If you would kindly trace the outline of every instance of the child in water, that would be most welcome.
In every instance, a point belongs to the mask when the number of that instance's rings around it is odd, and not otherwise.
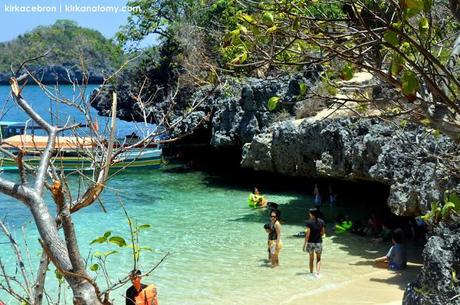
[[[264,224],[264,228],[267,234],[268,234],[267,241],[268,260],[269,263],[271,260],[271,248],[273,242],[274,241],[270,240],[270,236],[272,233],[272,227],[269,223],[265,223],[267,224]]]

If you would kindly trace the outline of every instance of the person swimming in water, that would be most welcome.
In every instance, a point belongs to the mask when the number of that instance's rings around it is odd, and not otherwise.
[[[253,207],[264,207],[267,205],[267,201],[264,196],[261,195],[260,192],[257,187],[254,187],[253,192],[250,194],[249,199],[249,203],[253,205]]]

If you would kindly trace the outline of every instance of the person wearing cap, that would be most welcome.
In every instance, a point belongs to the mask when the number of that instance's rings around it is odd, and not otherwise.
[[[140,270],[134,269],[130,274],[130,278],[132,283],[131,287],[127,289],[126,294],[126,305],[158,305],[157,293],[156,286],[152,284],[148,285],[141,284],[142,275]]]
[[[319,277],[320,273],[321,262],[322,246],[322,238],[325,234],[325,224],[323,220],[318,217],[318,211],[315,207],[309,210],[309,219],[306,225],[305,238],[303,247],[303,251],[308,252],[309,254],[309,267],[310,273],[313,273],[313,269],[314,257],[316,253],[316,276]]]

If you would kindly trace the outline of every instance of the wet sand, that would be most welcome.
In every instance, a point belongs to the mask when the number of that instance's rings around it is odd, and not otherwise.
[[[316,292],[312,291],[302,295],[298,295],[282,303],[284,305],[305,305],[313,303],[319,305],[337,305],[342,304],[365,305],[373,304],[384,305],[401,305],[405,286],[410,282],[415,279],[421,267],[421,263],[412,263],[410,262],[405,270],[401,272],[395,272],[384,269],[377,268],[369,264],[363,268],[350,267],[350,272],[360,272],[361,275],[347,282],[336,285],[330,285],[324,277],[317,279],[312,278],[312,280],[324,281],[324,285],[331,287]]]

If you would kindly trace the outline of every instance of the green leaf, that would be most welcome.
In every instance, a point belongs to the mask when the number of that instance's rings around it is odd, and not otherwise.
[[[61,272],[59,272],[56,268],[55,271],[55,275],[58,280],[64,279],[63,278],[63,276]]]
[[[125,247],[127,244],[124,238],[123,238],[119,236],[114,236],[109,239],[109,242],[115,244],[120,247]]]
[[[106,257],[110,256],[110,255],[118,253],[118,251],[114,250],[106,252],[105,252],[102,254]]]
[[[107,238],[112,234],[110,233],[112,232],[108,231],[106,232],[105,232],[103,236],[99,237],[94,240],[90,242],[90,246],[91,245],[95,243],[103,243],[107,241]]]
[[[248,55],[247,52],[243,52],[241,56],[240,63],[244,63],[247,59]]]
[[[405,71],[401,79],[402,90],[404,95],[415,95],[415,94],[419,88],[419,83],[414,73],[410,71]]]
[[[150,228],[152,226],[149,224],[144,224],[139,226],[138,225],[138,230],[142,230]]]
[[[404,16],[405,20],[407,20],[419,14],[420,12],[420,10],[418,9],[412,8],[408,8],[404,10]]]
[[[455,209],[455,204],[451,202],[447,202],[442,208],[441,212],[441,216],[445,221],[449,215],[449,211]]]
[[[402,0],[402,7],[405,8],[420,10],[424,9],[424,1],[422,0]]]
[[[396,76],[403,70],[404,66],[404,59],[400,54],[396,53],[394,53],[392,57],[391,65],[390,68],[390,72],[392,76]]]
[[[419,29],[420,33],[424,34],[428,32],[429,28],[429,21],[426,17],[422,17],[419,22]]]
[[[431,122],[430,119],[426,118],[423,119],[422,120],[421,118],[420,123],[425,126],[429,126]]]
[[[403,42],[401,45],[401,49],[405,54],[406,52],[406,54],[410,52],[410,51],[411,50],[410,43],[406,41],[407,42]]]
[[[240,34],[240,29],[238,28],[230,32],[230,35],[233,37],[239,36]]]
[[[115,250],[113,250],[111,251],[104,252],[96,251],[94,254],[95,257],[102,258],[106,258],[111,255],[119,252]]]
[[[277,106],[280,101],[280,97],[276,96],[271,97],[268,101],[268,107],[269,111],[271,111],[275,110]]]
[[[268,28],[266,32],[268,33],[266,34],[270,34],[276,31],[277,30],[277,26],[275,25],[273,26],[269,28]]]
[[[455,207],[455,210],[458,212],[460,212],[460,197],[457,195],[458,194],[453,192],[453,193],[450,194],[448,198],[448,201],[454,203]]]
[[[255,21],[253,17],[247,14],[241,14],[239,17],[240,19],[249,23],[253,23]]]
[[[248,56],[246,51],[243,51],[243,52],[232,60],[231,59],[230,63],[235,65],[240,64],[241,64],[245,61],[247,60],[247,56]]]
[[[429,13],[433,4],[433,0],[423,0],[423,9],[425,13]]]
[[[347,81],[351,79],[353,79],[352,78],[354,74],[354,70],[352,64],[348,63],[342,68],[341,75],[341,77],[342,79]]]
[[[299,16],[298,18],[297,16],[293,23],[292,27],[294,31],[297,31],[300,27],[301,25]]]
[[[153,249],[150,247],[140,247],[140,249],[138,250],[153,252]]]
[[[404,120],[401,120],[399,125],[401,126],[399,127],[405,128],[407,126],[408,122],[406,119],[402,119]]]
[[[247,28],[245,26],[241,25],[239,25],[240,32],[244,34],[247,34],[248,32]]]
[[[391,31],[387,31],[384,35],[384,40],[388,43],[394,46],[398,46],[399,44],[399,40],[396,32]]]
[[[300,83],[299,86],[300,91],[300,95],[303,96],[308,92],[308,88],[306,84],[304,83]]]
[[[273,14],[269,12],[265,12],[262,16],[262,22],[267,25],[270,26],[273,24],[274,20]]]
[[[95,263],[96,264],[92,264],[89,269],[92,271],[97,271],[99,268],[99,264]]]

